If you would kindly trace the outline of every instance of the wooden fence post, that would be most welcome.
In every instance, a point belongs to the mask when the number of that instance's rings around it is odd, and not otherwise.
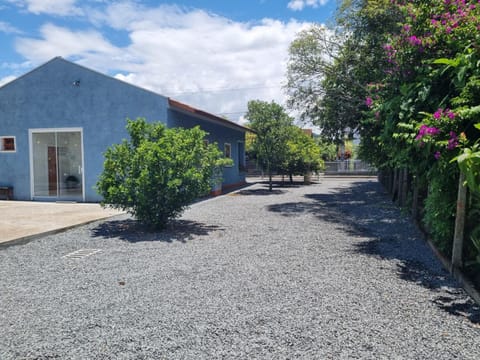
[[[452,273],[456,268],[461,268],[463,265],[463,243],[466,212],[466,207],[467,189],[464,184],[465,180],[465,176],[462,171],[460,174],[458,189],[457,204],[455,224],[455,228],[452,253],[452,260],[451,269]]]

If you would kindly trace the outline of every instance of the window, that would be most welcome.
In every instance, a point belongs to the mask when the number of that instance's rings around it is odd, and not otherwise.
[[[16,150],[15,137],[11,136],[4,136],[0,137],[0,151],[3,152],[15,152]]]
[[[224,153],[225,157],[230,159],[232,158],[231,149],[231,144],[229,143],[225,143],[224,146]]]

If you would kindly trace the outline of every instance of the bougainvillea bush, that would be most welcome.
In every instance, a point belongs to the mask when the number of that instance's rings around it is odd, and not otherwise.
[[[362,131],[370,137],[366,142],[372,154],[383,154],[369,159],[379,166],[408,168],[419,183],[428,187],[424,215],[424,221],[443,251],[448,254],[453,236],[456,193],[460,168],[465,173],[470,191],[470,213],[475,213],[480,191],[480,154],[478,142],[480,137],[480,26],[480,1],[451,0],[405,1],[392,0],[384,3],[391,11],[401,15],[396,31],[385,33],[384,49],[385,78],[376,83],[366,84],[369,93],[366,97]],[[467,236],[475,245],[479,233],[478,222],[470,218],[467,228]],[[469,244],[471,258],[480,250]]]

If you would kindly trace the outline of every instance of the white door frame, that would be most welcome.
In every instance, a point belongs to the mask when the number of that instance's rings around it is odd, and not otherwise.
[[[85,202],[85,183],[84,160],[83,133],[83,128],[79,127],[72,128],[41,128],[29,129],[29,148],[30,170],[30,196],[31,200],[34,200],[34,178],[33,155],[33,133],[46,133],[53,132],[51,133],[66,132],[80,132],[80,136],[81,138],[80,143],[80,147],[82,162],[81,166],[82,178],[82,201]]]

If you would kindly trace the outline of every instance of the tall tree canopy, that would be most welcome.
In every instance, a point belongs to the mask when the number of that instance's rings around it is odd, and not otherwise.
[[[260,164],[267,172],[269,176],[269,187],[272,191],[272,173],[279,168],[286,158],[287,152],[287,148],[286,144],[289,137],[289,128],[293,125],[293,120],[285,111],[282,106],[274,102],[268,102],[257,100],[253,100],[248,102],[248,110],[246,117],[248,124],[256,134],[253,144],[254,151]]]
[[[367,85],[384,77],[382,65],[385,61],[382,45],[386,29],[393,29],[398,18],[397,14],[389,10],[389,0],[377,1],[344,1],[341,6],[337,21],[339,25],[336,29],[328,29],[322,25],[315,25],[299,34],[290,46],[287,79],[288,106],[298,111],[302,120],[309,120],[321,128],[323,137],[333,140],[342,140],[345,134],[350,135],[359,130],[362,118],[362,112],[365,108],[364,100],[368,90]]]
[[[289,105],[301,112],[303,118],[308,118],[321,127],[325,136],[333,138],[341,137],[347,130],[358,132],[361,137],[360,156],[382,169],[402,168],[410,174],[413,180],[425,193],[424,221],[441,249],[448,252],[453,234],[456,191],[460,168],[465,174],[472,196],[480,196],[480,91],[480,3],[476,0],[430,0],[426,1],[382,0],[345,0],[340,2],[336,32],[330,32],[317,26],[300,34],[291,46],[288,70],[288,83]],[[480,228],[478,221],[467,224],[467,230],[475,237],[480,251]],[[479,199],[470,202],[471,215],[480,213]]]

